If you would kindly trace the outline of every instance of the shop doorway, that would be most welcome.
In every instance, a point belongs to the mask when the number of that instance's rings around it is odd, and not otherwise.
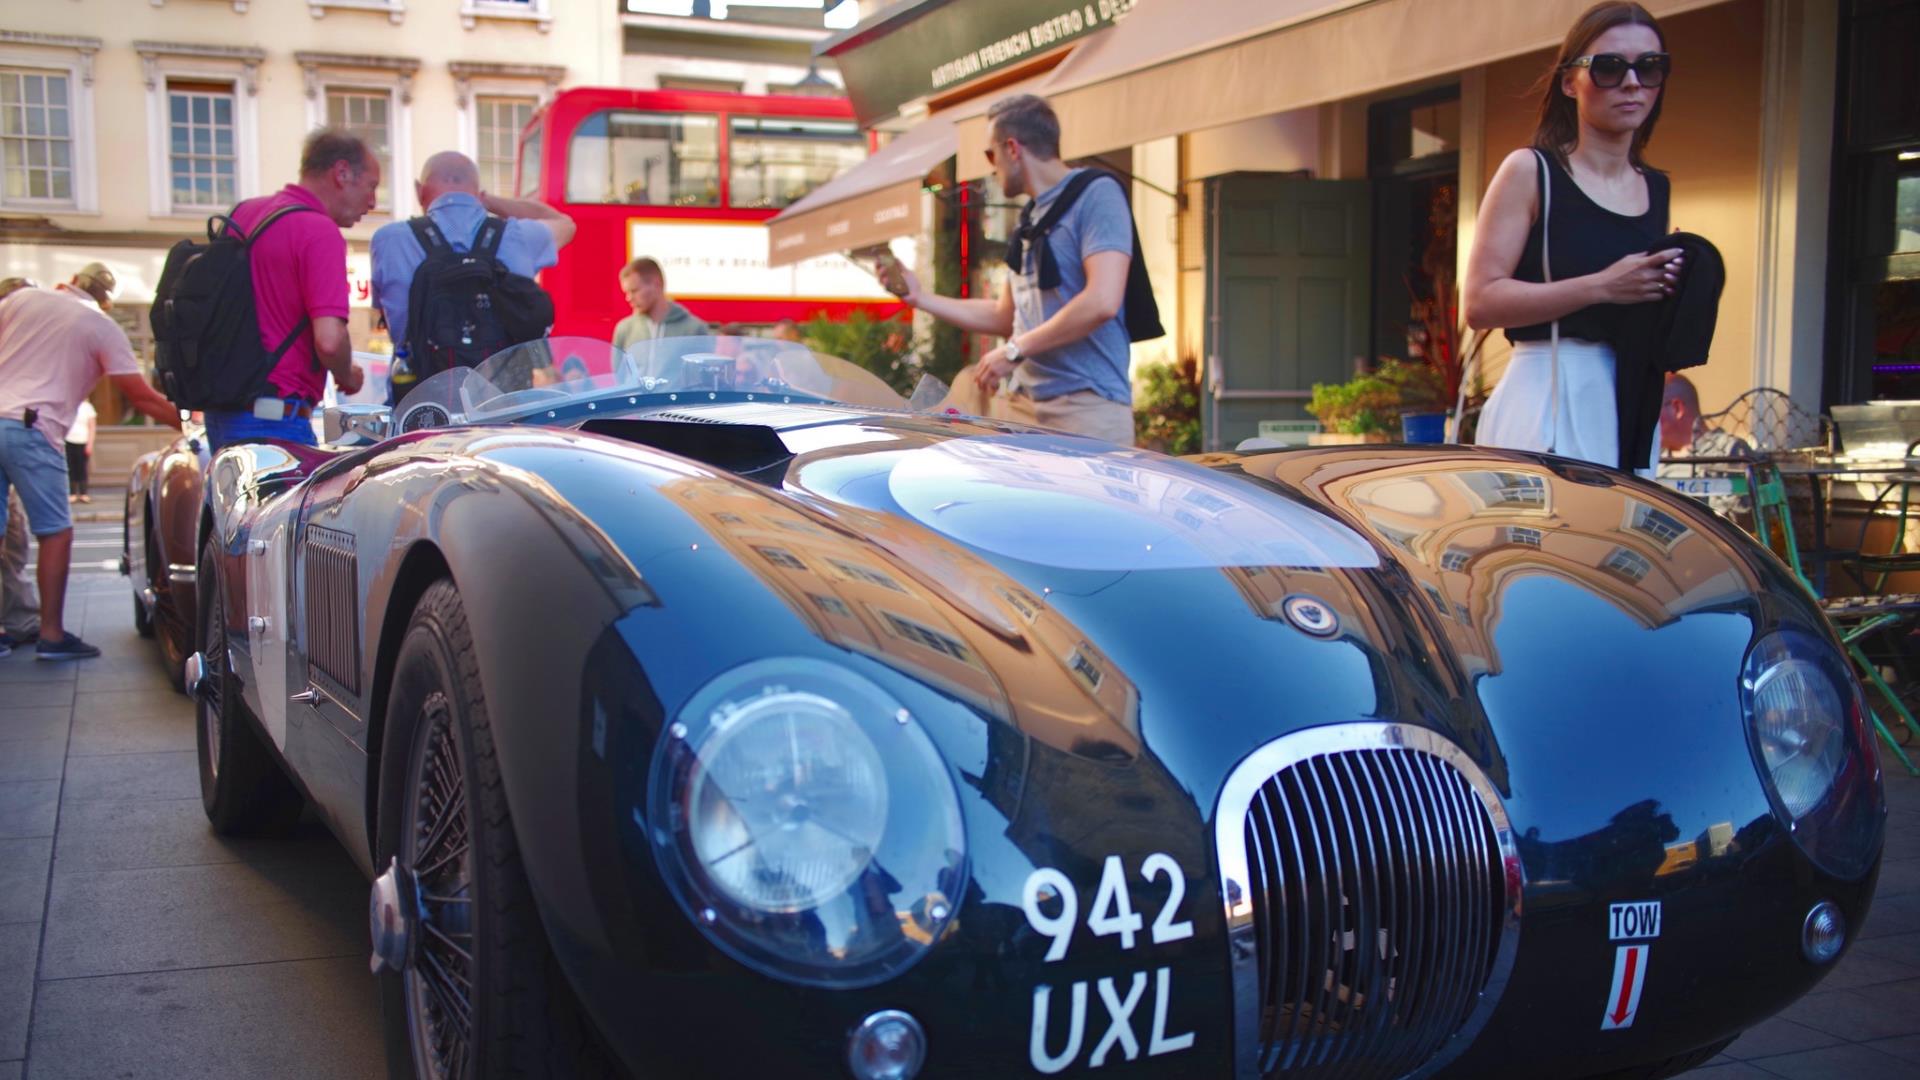
[[[1203,417],[1203,437],[1207,448],[1231,447],[1257,433],[1261,419],[1304,419],[1314,383],[1347,381],[1368,347],[1370,249],[1370,206],[1368,182],[1315,180],[1297,174],[1232,173],[1205,181],[1207,408]]]
[[[1826,367],[1825,405],[1873,399],[1920,400],[1920,69],[1912,64],[1912,42],[1920,39],[1920,0],[1851,0],[1843,22],[1838,146],[1836,157],[1828,333],[1831,362]]]
[[[1458,86],[1451,86],[1374,105],[1369,108],[1368,163],[1373,195],[1373,269],[1369,354],[1375,362],[1388,358],[1417,362],[1430,359],[1448,368],[1457,345],[1458,295],[1455,266],[1459,175],[1460,104]]]

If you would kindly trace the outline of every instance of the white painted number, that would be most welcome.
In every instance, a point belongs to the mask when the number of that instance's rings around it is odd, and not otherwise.
[[[1132,909],[1123,866],[1119,856],[1111,855],[1106,858],[1102,876],[1088,920],[1088,927],[1097,936],[1120,934],[1122,949],[1133,949],[1136,935],[1143,925],[1142,917]]]
[[[1070,880],[1057,869],[1042,867],[1030,873],[1023,889],[1022,904],[1030,925],[1040,934],[1052,940],[1045,958],[1045,962],[1055,962],[1065,957],[1078,915],[1077,894]],[[1061,909],[1057,915],[1049,916],[1041,908],[1041,901],[1058,897]],[[1034,1045],[1039,1046],[1042,1035],[1036,1032]],[[1084,998],[1084,986],[1078,988]]]
[[[1062,1071],[1077,1061],[1085,1040],[1087,1023],[1088,985],[1084,980],[1072,983],[1068,1004],[1065,1045],[1057,1054],[1049,1051],[1053,986],[1037,986],[1034,991],[1030,1027],[1030,1062],[1036,1071],[1051,1075]],[[1111,1050],[1117,1045],[1126,1061],[1137,1060],[1141,1043],[1131,1023],[1147,987],[1148,973],[1140,970],[1131,975],[1124,998],[1119,992],[1116,979],[1109,977],[1098,979],[1095,985],[1108,1017],[1108,1027],[1088,1057],[1087,1068],[1098,1068],[1106,1064]],[[1171,977],[1170,969],[1162,966],[1153,972],[1154,1002],[1146,1052],[1149,1057],[1187,1050],[1194,1046],[1194,1032],[1167,1035]]]
[[[1176,861],[1170,856],[1163,853],[1155,853],[1148,856],[1142,867],[1142,876],[1150,882],[1164,872],[1170,883],[1169,894],[1152,926],[1152,942],[1158,944],[1186,939],[1194,935],[1191,921],[1174,921],[1178,909],[1184,898],[1185,878]]]

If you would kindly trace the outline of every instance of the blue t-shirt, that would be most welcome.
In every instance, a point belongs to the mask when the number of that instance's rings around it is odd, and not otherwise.
[[[1022,268],[1011,276],[1016,335],[1043,323],[1087,287],[1083,260],[1097,253],[1117,251],[1132,255],[1132,222],[1130,209],[1119,184],[1102,179],[1088,185],[1048,235],[1061,282],[1058,288],[1044,291],[1038,287],[1038,245],[1029,245]],[[1129,372],[1130,344],[1122,311],[1080,341],[1025,357],[1015,368],[1014,385],[1025,388],[1035,400],[1045,400],[1086,389],[1116,402],[1131,404]],[[1031,220],[1038,221],[1078,169],[1038,196]]]
[[[397,348],[405,340],[409,295],[415,271],[425,259],[425,253],[407,221],[394,221],[377,229],[371,241],[372,285],[375,304],[384,312],[391,340]],[[529,277],[557,262],[557,251],[552,232],[544,223],[525,219],[508,219],[497,256],[509,271]],[[475,196],[453,191],[437,198],[427,212],[450,246],[457,251],[468,251],[488,213]]]

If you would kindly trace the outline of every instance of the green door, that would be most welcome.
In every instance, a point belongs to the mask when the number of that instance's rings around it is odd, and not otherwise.
[[[1370,296],[1370,203],[1368,182],[1315,180],[1286,174],[1235,173],[1209,179],[1206,185],[1208,282],[1206,343],[1209,372],[1203,435],[1208,449],[1228,448],[1257,433],[1258,422],[1267,419],[1311,419],[1304,409],[1315,382],[1345,382],[1367,349]]]

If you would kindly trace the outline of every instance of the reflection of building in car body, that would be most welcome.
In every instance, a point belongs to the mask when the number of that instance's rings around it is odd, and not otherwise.
[[[1684,525],[1680,517],[1655,505],[1663,497],[1650,493],[1621,500],[1611,488],[1595,487],[1522,458],[1496,469],[1485,461],[1435,460],[1429,455],[1384,451],[1376,458],[1322,471],[1311,454],[1272,455],[1244,462],[1245,471],[1324,491],[1328,497],[1352,507],[1364,527],[1398,554],[1471,671],[1497,673],[1502,667],[1490,636],[1499,628],[1502,594],[1515,580],[1540,571],[1578,582],[1648,629],[1665,625],[1682,615],[1753,588],[1753,582],[1735,575],[1721,553],[1725,543]]]
[[[1059,614],[1010,577],[955,544],[856,508],[834,507],[837,521],[791,509],[771,509],[764,495],[730,480],[688,479],[665,484],[661,490],[703,524],[744,566],[754,569],[820,637],[932,682],[990,715],[1008,717],[1028,733],[1066,748],[1096,742],[1136,747],[1138,691],[1110,660]],[[1018,693],[1013,695],[993,672],[1019,671]]]

